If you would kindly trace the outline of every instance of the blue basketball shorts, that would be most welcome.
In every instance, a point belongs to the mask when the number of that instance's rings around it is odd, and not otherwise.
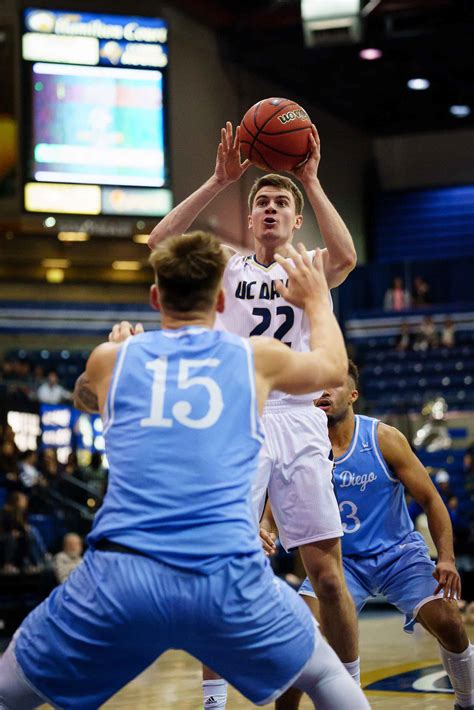
[[[49,703],[60,708],[94,710],[147,667],[168,649],[182,649],[206,664],[226,679],[255,704],[269,703],[288,687],[300,673],[315,649],[315,629],[311,614],[296,592],[274,576],[268,561],[261,552],[232,559],[211,576],[180,570],[141,556],[106,551],[90,551],[64,584],[60,586],[24,620],[13,641],[16,659],[31,687]]]
[[[435,597],[434,593],[438,582],[432,577],[435,566],[429,557],[428,550],[420,533],[412,532],[390,549],[372,556],[343,556],[343,565],[346,583],[359,615],[369,598],[380,594],[384,595],[389,603],[393,605],[406,616],[404,630],[408,633],[412,633],[418,612],[425,603],[443,595],[442,590]],[[299,588],[299,594],[315,597],[310,581],[307,577]]]

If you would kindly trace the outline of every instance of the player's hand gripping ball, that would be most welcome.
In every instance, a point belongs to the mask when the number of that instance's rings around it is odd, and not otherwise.
[[[252,106],[245,114],[240,125],[240,141],[242,158],[249,160],[258,167],[267,172],[291,171],[306,161],[309,154],[309,137],[311,133],[311,120],[306,111],[298,104],[290,100],[282,98],[267,98]]]

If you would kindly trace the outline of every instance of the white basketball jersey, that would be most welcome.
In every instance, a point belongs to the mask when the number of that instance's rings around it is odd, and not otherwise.
[[[303,310],[289,304],[276,292],[276,284],[280,281],[287,282],[288,277],[283,268],[276,261],[268,266],[260,265],[254,255],[250,256],[235,254],[228,261],[224,274],[224,287],[226,299],[225,313],[217,314],[216,327],[245,337],[260,335],[277,338],[298,352],[309,351],[310,330],[308,322]],[[279,392],[273,392],[272,398],[276,397],[299,401],[316,399],[322,392],[299,396],[292,396]],[[313,259],[315,251],[309,251],[308,256]],[[327,306],[332,308],[331,298]]]

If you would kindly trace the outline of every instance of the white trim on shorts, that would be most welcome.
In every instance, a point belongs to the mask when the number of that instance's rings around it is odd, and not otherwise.
[[[418,603],[414,609],[412,613],[412,618],[415,620],[421,608],[427,603],[434,600],[439,599],[443,599],[444,595],[443,589],[436,595],[431,595],[425,598]]]
[[[27,687],[31,691],[41,700],[56,710],[64,710],[61,706],[53,704],[55,703],[43,693],[37,689],[35,685],[27,678],[16,656],[15,648],[16,646],[16,638],[21,629],[19,629],[15,634],[9,646],[5,651],[4,655],[8,653],[9,659],[10,657],[13,667],[13,672],[16,673],[18,683],[21,689],[22,685]]]
[[[314,645],[313,649],[309,657],[298,672],[286,683],[279,689],[275,691],[267,698],[256,703],[257,706],[262,706],[272,702],[278,698],[291,687],[292,687],[294,683],[304,671],[308,665],[312,660],[320,639],[321,638],[317,621],[312,616],[312,620],[315,628]]]
[[[317,599],[317,596],[314,590],[310,591],[305,589],[304,590],[300,589],[299,588],[298,593],[301,596],[306,596],[312,598]]]

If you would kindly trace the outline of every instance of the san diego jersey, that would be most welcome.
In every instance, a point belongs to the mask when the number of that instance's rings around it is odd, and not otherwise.
[[[381,453],[377,438],[378,419],[356,414],[354,434],[348,450],[343,456],[335,459],[334,479],[336,494],[339,504],[344,533],[342,544],[343,555],[369,556],[385,551],[400,543],[414,528],[408,513],[404,495],[404,486],[391,472]]]

